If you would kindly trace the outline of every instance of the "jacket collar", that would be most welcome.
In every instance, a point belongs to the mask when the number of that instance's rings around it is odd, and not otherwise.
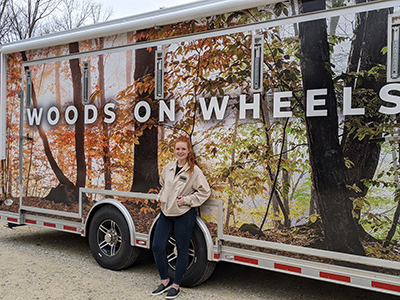
[[[170,170],[176,170],[177,164],[178,166],[178,161],[176,161],[175,164],[171,164]],[[184,166],[183,166],[181,171],[184,170],[182,171],[187,171],[189,168],[188,162],[186,162]]]

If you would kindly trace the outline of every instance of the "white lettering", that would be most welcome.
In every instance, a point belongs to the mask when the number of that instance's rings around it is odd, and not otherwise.
[[[328,113],[327,110],[323,109],[316,110],[315,107],[317,106],[321,106],[325,105],[326,101],[325,99],[315,99],[315,96],[326,96],[327,94],[327,89],[318,89],[316,90],[309,90],[307,91],[306,110],[306,116],[309,117],[323,116],[327,116]]]
[[[258,119],[260,116],[260,94],[254,94],[253,97],[253,103],[246,103],[246,95],[240,95],[240,104],[239,119],[245,119],[246,115],[246,110],[253,110],[253,118]]]
[[[222,102],[221,107],[219,107],[217,97],[212,97],[209,104],[209,105],[208,109],[204,98],[199,98],[199,100],[204,120],[210,120],[212,115],[212,112],[215,111],[216,119],[221,121],[224,117],[229,98],[229,96],[224,96]]]
[[[107,103],[104,108],[104,114],[108,117],[104,118],[104,122],[108,124],[109,124],[113,123],[116,119],[116,116],[114,110],[116,105],[113,103]]]
[[[98,114],[97,109],[98,108],[94,105],[90,104],[84,106],[84,116],[85,124],[93,124],[97,119]],[[92,117],[90,119],[89,112],[90,111],[94,112],[93,113]]]
[[[175,100],[170,100],[170,108],[168,108],[168,107],[164,100],[161,100],[159,103],[159,120],[160,122],[164,122],[164,115],[166,114],[170,121],[174,122],[175,120]]]
[[[54,106],[50,108],[47,113],[47,120],[50,125],[56,125],[59,121],[60,117],[60,113],[57,107]],[[55,116],[53,120],[52,117],[52,116],[53,112]]]
[[[151,113],[151,108],[149,104],[145,101],[141,101],[135,106],[134,111],[134,115],[135,119],[141,123],[143,123],[147,121],[150,117]],[[144,116],[140,116],[139,111],[142,106],[146,111],[146,112]]]
[[[389,92],[394,90],[399,92],[400,90],[400,83],[391,83],[393,84],[388,84],[382,87],[379,94],[380,98],[385,101],[391,103],[395,104],[395,106],[393,107],[387,107],[383,105],[380,107],[379,112],[385,114],[389,115],[393,115],[399,113],[400,113],[400,96],[390,94]]]
[[[289,102],[291,101],[281,101],[282,98],[288,98],[292,97],[292,92],[290,91],[286,91],[284,92],[275,92],[273,95],[273,117],[276,118],[288,118],[292,117],[292,112],[290,111],[281,111],[281,108],[290,108],[291,103]]]
[[[67,124],[72,125],[77,121],[78,117],[78,111],[76,107],[74,106],[70,106],[66,108],[65,115],[65,119],[67,123]],[[73,117],[71,119],[69,115],[71,111],[73,113]]]
[[[350,87],[344,87],[343,94],[343,115],[364,115],[365,113],[365,108],[353,108],[351,107],[352,103],[352,88]]]
[[[382,87],[379,94],[381,100],[388,103],[380,106],[379,113],[391,115],[400,113],[400,83],[390,83]],[[328,115],[328,108],[323,108],[326,104],[327,89],[314,89],[306,91],[306,117],[324,117]],[[214,113],[217,120],[223,120],[225,116],[229,100],[229,96],[224,96],[220,102],[217,97],[211,97],[208,104],[204,97],[198,98],[204,121],[210,120]],[[293,95],[293,91],[273,92],[273,118],[289,118],[293,116],[290,99]],[[261,94],[253,94],[253,102],[246,102],[248,95],[240,95],[239,104],[239,119],[245,119],[249,109],[252,110],[252,118],[256,119],[260,118],[260,114]],[[352,87],[344,87],[343,92],[343,116],[356,115],[365,115],[365,108],[356,108],[352,107]],[[176,122],[176,100],[171,99],[168,104],[163,100],[159,100],[159,121],[164,122],[167,118],[172,122]],[[139,123],[147,122],[151,116],[151,106],[145,101],[141,101],[134,107],[134,117]],[[30,126],[40,126],[44,112],[44,108],[27,108],[26,111],[27,120]],[[94,105],[85,105],[83,115],[85,124],[92,124],[96,122],[99,116],[98,108]],[[107,103],[104,107],[104,117],[103,121],[108,124],[115,122],[117,105],[113,103]],[[55,106],[51,106],[47,112],[47,123],[52,126],[59,124],[62,112]],[[66,108],[64,114],[65,120],[67,124],[71,125],[75,124],[79,117],[78,110],[75,106],[71,105]]]
[[[39,111],[39,116],[35,107],[31,113],[31,108],[27,108],[27,112],[28,122],[30,126],[33,126],[34,122],[36,126],[40,125],[42,117],[43,109],[44,108],[40,108]]]

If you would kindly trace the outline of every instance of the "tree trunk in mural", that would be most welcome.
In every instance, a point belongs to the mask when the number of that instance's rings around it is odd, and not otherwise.
[[[390,9],[383,9],[378,11],[365,12],[357,14],[355,33],[355,37],[352,44],[348,67],[348,73],[361,72],[367,72],[372,68],[377,66],[386,64],[386,56],[381,51],[387,44],[387,20]],[[362,183],[362,179],[372,179],[375,173],[378,164],[381,147],[379,143],[370,143],[369,141],[373,136],[367,135],[361,140],[356,136],[357,132],[350,132],[349,128],[345,126],[341,145],[343,150],[344,156],[352,162],[352,166],[347,170],[348,182],[350,186],[356,185],[359,189],[358,191],[350,191],[352,198],[360,198],[365,197],[369,188]],[[377,96],[381,88],[386,82],[386,77],[382,75],[382,79],[364,77],[362,83],[357,82],[354,80],[348,83],[356,92],[359,89],[369,89],[374,92],[358,97],[353,94],[353,105],[368,108],[374,103],[379,106],[380,102]],[[381,124],[383,121],[383,115],[367,111],[367,114],[363,116],[346,116],[346,122],[351,122],[356,119],[364,126],[369,126],[366,124]],[[363,229],[361,225],[357,222],[360,237],[367,240],[373,240],[373,238]],[[355,219],[359,222],[361,215],[361,207],[355,207]]]
[[[140,124],[136,123],[135,133],[139,135],[138,144],[135,144],[134,151],[134,167],[133,180],[131,190],[133,192],[147,192],[151,189],[157,188],[158,184],[158,128],[154,120],[158,118],[158,110],[156,107],[154,97],[154,92],[144,91],[141,93],[137,90],[138,96],[135,103],[137,104],[141,101],[146,101],[152,109],[152,114],[148,122]],[[134,78],[135,82],[141,82],[145,76],[150,76],[154,78],[155,62],[155,48],[147,49],[146,48],[136,50],[135,55],[135,67]],[[140,109],[139,113],[142,117],[145,113]]]
[[[327,93],[323,97],[325,101],[325,105],[318,107],[327,111],[327,116],[306,117],[307,134],[309,146],[309,155],[310,165],[313,171],[313,182],[317,196],[318,206],[321,215],[327,248],[334,251],[364,255],[365,252],[359,240],[355,222],[352,215],[352,205],[346,186],[346,170],[343,153],[339,143],[338,130],[337,102],[334,90],[332,76],[329,70],[330,57],[327,36],[326,19],[300,23],[299,28],[301,67],[303,78],[303,89],[305,94],[312,89],[326,89]],[[300,1],[300,12],[305,13],[325,9],[325,1],[320,0]]]
[[[133,50],[127,50],[126,53],[126,86],[131,86],[132,84],[133,78],[132,74],[133,68]],[[127,34],[127,38],[126,40],[127,44],[131,44],[134,37],[134,36],[133,32],[128,32]]]
[[[82,93],[82,75],[80,66],[79,59],[72,59],[69,60],[72,78],[73,90],[73,105],[77,108],[78,114],[78,118],[75,124],[75,146],[77,167],[76,188],[75,186],[74,196],[78,198],[79,188],[81,187],[85,187],[86,183],[86,164],[85,160],[84,137],[84,118],[83,114]],[[79,53],[79,45],[76,41],[76,43],[70,43],[69,46],[70,53]]]
[[[109,128],[109,125],[103,121],[102,124],[103,141],[102,146],[103,153],[104,173],[104,178],[105,182],[104,187],[107,191],[112,189],[111,162],[110,155]],[[104,55],[99,55],[98,62],[99,82],[98,82],[101,93],[100,98],[100,107],[104,107],[106,105],[105,86],[105,72]],[[100,38],[97,40],[99,49],[104,49],[104,38]]]

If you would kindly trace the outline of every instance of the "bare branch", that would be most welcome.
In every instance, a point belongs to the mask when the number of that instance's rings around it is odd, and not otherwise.
[[[85,0],[81,1],[77,0],[62,0],[56,14],[53,15],[53,31],[69,30],[70,29],[100,22],[105,21],[112,15],[112,9],[108,8],[103,11],[103,4],[90,0]]]
[[[10,42],[59,31],[67,30],[98,22],[106,21],[113,13],[111,8],[103,9],[103,5],[93,0],[4,0],[0,0],[0,41],[5,42]]]

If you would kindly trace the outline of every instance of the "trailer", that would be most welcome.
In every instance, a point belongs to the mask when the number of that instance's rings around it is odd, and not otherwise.
[[[10,224],[44,227],[80,235],[87,238],[94,258],[103,268],[118,270],[131,266],[140,255],[140,249],[150,249],[159,211],[157,200],[159,172],[174,157],[170,140],[179,135],[188,135],[212,189],[212,196],[199,210],[190,245],[189,265],[182,284],[191,288],[210,278],[217,262],[223,261],[396,295],[400,295],[400,250],[398,224],[400,216],[400,187],[398,183],[400,91],[400,1],[301,1],[279,2],[272,0],[206,0],[12,43],[1,46],[0,97],[0,149],[1,169],[0,220]],[[174,273],[176,249],[173,235],[167,247],[170,275]]]

